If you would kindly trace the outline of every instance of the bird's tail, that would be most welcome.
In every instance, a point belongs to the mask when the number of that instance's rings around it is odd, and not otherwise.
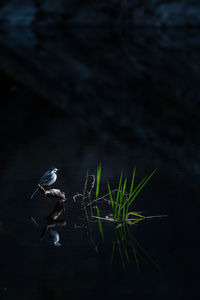
[[[39,189],[38,187],[31,196],[30,199],[32,199]]]

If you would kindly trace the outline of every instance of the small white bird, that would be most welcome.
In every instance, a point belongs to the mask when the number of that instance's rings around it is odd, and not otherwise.
[[[54,231],[55,230],[50,230],[49,232],[51,236],[51,238],[50,242],[53,243],[54,246],[61,246],[60,241],[59,243],[60,238],[58,232]]]
[[[50,169],[45,173],[44,174],[40,179],[39,185],[40,184],[42,186],[49,186],[53,184],[57,179],[57,174],[56,174],[58,170],[57,168],[52,168]],[[31,199],[32,199],[38,190],[40,188],[37,188],[34,192],[30,198]]]

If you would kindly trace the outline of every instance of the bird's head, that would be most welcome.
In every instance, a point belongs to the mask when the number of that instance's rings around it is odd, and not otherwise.
[[[49,170],[53,173],[57,173],[58,169],[56,168],[52,168]]]

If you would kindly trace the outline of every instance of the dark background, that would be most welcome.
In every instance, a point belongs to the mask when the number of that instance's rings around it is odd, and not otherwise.
[[[0,37],[1,144],[0,183],[0,299],[119,299],[127,297],[137,299],[198,299],[199,226],[198,226],[200,158],[199,150],[200,106],[199,92],[200,46],[198,28],[179,27],[167,28],[139,28],[122,16],[118,26],[110,26],[107,21],[101,27],[78,27],[66,26],[52,15],[41,15],[44,22],[27,23],[31,26],[14,26],[10,23],[14,18],[2,18]],[[100,160],[102,164],[101,194],[108,179],[115,188],[122,168],[129,178],[135,165],[137,182],[157,167],[156,173],[137,199],[135,209],[148,215],[167,214],[169,218],[141,223],[134,227],[134,236],[160,266],[158,270],[151,264],[141,263],[139,271],[133,261],[124,272],[119,256],[110,266],[110,259],[113,235],[110,226],[104,226],[105,242],[98,241],[101,251],[97,254],[89,248],[84,231],[74,229],[79,209],[71,197],[82,190],[87,167],[93,175]],[[68,198],[67,207],[67,227],[59,229],[62,247],[54,247],[39,239],[40,230],[30,221],[31,215],[40,223],[53,207],[53,201],[44,200],[39,194],[31,200],[29,198],[40,176],[52,165],[60,169],[58,179],[54,186],[66,192]],[[0,11],[2,15],[9,1],[4,1]],[[167,5],[179,5],[181,1],[169,1]],[[49,18],[57,24],[47,26]],[[109,21],[116,21],[112,12]],[[24,25],[18,17],[18,25]]]
[[[198,27],[200,24],[200,4],[198,0],[112,0],[87,0],[83,1],[79,0],[59,0],[55,1],[49,0],[1,0],[0,7],[0,20],[4,24],[15,26],[17,25],[34,26],[64,25],[71,26],[89,26],[110,25],[108,26],[118,25],[124,22],[135,26],[156,27]]]

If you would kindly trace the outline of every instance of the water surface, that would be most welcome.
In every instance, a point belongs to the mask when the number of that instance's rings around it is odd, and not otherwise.
[[[110,29],[61,31],[55,30],[32,31],[21,29],[2,31],[0,37],[0,81],[2,102],[1,107],[1,169],[0,182],[1,186],[0,219],[1,252],[0,265],[0,294],[2,299],[77,299],[85,297],[99,299],[119,299],[123,297],[133,297],[137,299],[183,299],[195,292],[197,279],[196,263],[198,259],[197,249],[198,191],[200,160],[198,148],[199,142],[199,88],[198,83],[199,49],[198,34],[194,31],[161,31],[129,30],[125,32]],[[94,238],[101,251],[97,253],[90,247],[84,230],[74,228],[80,211],[77,203],[73,203],[72,196],[82,190],[87,168],[93,175],[100,160],[102,164],[102,177],[100,194],[104,192],[107,180],[116,187],[122,167],[126,175],[131,177],[134,166],[137,167],[136,180],[138,181],[157,167],[157,172],[139,196],[134,207],[146,215],[167,214],[169,218],[162,220],[154,220],[138,224],[133,230],[134,236],[159,265],[159,270],[152,264],[141,263],[139,271],[134,260],[123,270],[119,254],[110,265],[113,236],[113,228],[109,224],[104,227],[105,239],[102,243],[98,230],[94,230]],[[33,200],[29,199],[40,176],[51,166],[61,169],[55,187],[66,192],[68,200],[66,207],[67,226],[59,229],[62,247],[54,247],[48,243],[39,239],[40,232],[30,219],[32,215],[41,224],[54,205],[54,201],[45,199],[39,193]]]

